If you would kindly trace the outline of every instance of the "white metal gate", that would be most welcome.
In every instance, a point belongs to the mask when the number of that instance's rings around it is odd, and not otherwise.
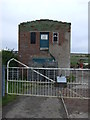
[[[14,58],[10,60],[7,65],[7,94],[23,95],[38,96],[55,97],[62,95],[63,98],[81,98],[88,99],[89,97],[88,90],[89,88],[88,84],[90,77],[89,72],[90,70],[88,69],[81,69],[63,68],[39,68],[29,67],[16,60]],[[10,68],[9,63],[13,60],[24,66],[22,67],[11,67]],[[58,75],[61,79],[62,76],[66,78],[66,83],[57,83],[57,77]]]

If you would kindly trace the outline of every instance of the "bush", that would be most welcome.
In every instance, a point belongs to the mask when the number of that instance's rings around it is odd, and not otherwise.
[[[18,59],[17,58],[17,54],[15,54],[14,55],[13,50],[2,50],[2,64],[6,66],[7,66],[7,62],[12,58]],[[17,64],[14,62],[10,65],[15,66]]]
[[[68,76],[67,77],[67,82],[71,82],[75,81],[75,76],[71,74]]]

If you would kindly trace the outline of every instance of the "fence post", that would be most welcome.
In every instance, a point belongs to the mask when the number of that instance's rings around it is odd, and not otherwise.
[[[5,96],[5,65],[3,65],[2,68],[2,96]]]

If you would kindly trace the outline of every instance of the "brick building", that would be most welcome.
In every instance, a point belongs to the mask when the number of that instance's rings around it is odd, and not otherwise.
[[[70,67],[70,46],[71,28],[71,23],[62,22],[60,21],[55,21],[46,19],[43,19],[39,20],[27,22],[20,23],[19,28],[19,33],[18,50],[19,60],[24,63],[28,65],[28,66],[49,67],[63,67],[67,68]]]

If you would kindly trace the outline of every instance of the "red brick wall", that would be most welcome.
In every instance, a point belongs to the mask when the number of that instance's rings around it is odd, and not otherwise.
[[[49,32],[49,45],[52,44],[53,44],[53,32]]]
[[[26,64],[28,64],[28,60],[30,60],[32,55],[36,55],[40,52],[39,48],[40,40],[40,36],[39,32],[37,32],[36,37],[36,44],[31,44],[30,41],[30,32],[21,32],[23,33],[19,33],[19,37],[20,35],[19,40],[19,60]]]
[[[28,65],[28,61],[32,61],[33,56],[39,56],[44,54],[40,51],[40,32],[36,32],[36,44],[31,44],[30,41],[30,32],[22,32],[20,33],[19,31],[19,55],[18,53],[19,57],[19,60],[24,63]],[[61,31],[59,33],[59,43],[57,44],[62,45],[64,41],[64,33],[65,32]],[[53,44],[53,32],[49,32],[49,45],[52,44]]]

